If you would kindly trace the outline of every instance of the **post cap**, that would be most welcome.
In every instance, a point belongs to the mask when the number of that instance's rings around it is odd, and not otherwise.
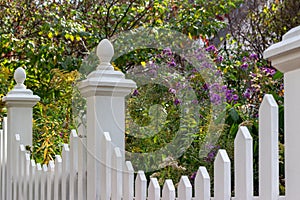
[[[285,72],[293,71],[299,69],[300,69],[300,26],[299,26],[292,29],[285,34],[281,42],[274,44],[264,51],[264,55],[263,53],[264,58],[270,60],[273,66],[282,72],[287,73]]]
[[[40,99],[40,97],[36,95],[33,95],[33,93],[30,89],[26,89],[26,87],[24,84],[24,82],[26,78],[26,74],[25,70],[21,67],[20,67],[15,70],[14,75],[14,79],[17,84],[14,87],[6,96],[2,98],[2,101],[6,103],[6,106],[10,107],[14,106],[19,107],[31,107],[35,105]]]

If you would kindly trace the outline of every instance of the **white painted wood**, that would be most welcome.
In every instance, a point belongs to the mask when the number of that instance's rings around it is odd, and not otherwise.
[[[69,190],[70,192],[70,200],[77,200],[78,198],[78,137],[76,131],[77,130],[72,130],[70,136],[70,180],[69,178],[70,186]]]
[[[122,167],[123,160],[121,152],[119,148],[117,147],[115,147],[113,152],[112,163],[112,182],[111,180],[112,185],[111,186],[112,190],[111,199],[114,200],[121,200],[122,198],[122,189],[123,185],[119,183],[122,183],[122,177],[123,165]]]
[[[78,141],[78,200],[87,200],[87,193],[86,195],[87,189],[87,167],[87,154],[86,143],[86,139],[83,135]]]
[[[36,166],[36,173],[34,183],[35,181],[34,186],[34,199],[37,200],[41,200],[40,191],[41,193],[41,182],[42,168],[40,163],[37,163]]]
[[[101,191],[100,197],[101,195],[101,199],[108,200],[110,199],[111,195],[111,190],[112,192],[111,185],[111,171],[112,165],[111,161],[112,155],[112,147],[110,135],[108,132],[104,132],[103,137],[105,138],[100,140],[101,142],[102,140],[101,151],[101,155],[97,155],[100,157],[100,164],[98,159],[97,161],[100,168],[100,177],[98,177],[99,179],[96,181],[101,183],[101,188],[97,188]],[[100,137],[102,136],[99,133]],[[96,173],[99,174],[99,171]],[[100,185],[99,183],[98,186]]]
[[[235,173],[234,172],[235,177],[235,196],[237,200],[252,200],[253,196],[253,143],[251,135],[248,130],[246,126],[241,126],[239,129],[235,139],[234,150],[234,161],[235,169],[234,167]]]
[[[55,160],[55,166],[54,183],[54,200],[61,200],[62,198],[62,167],[62,159],[60,155],[56,155]]]
[[[226,150],[220,149],[217,154],[216,158],[214,162],[214,200],[230,200],[231,194],[231,177],[230,160],[226,152]]]
[[[3,120],[2,124],[3,134],[3,160],[2,171],[1,170],[2,176],[2,182],[1,187],[2,191],[3,191],[1,195],[2,199],[4,199],[6,198],[6,194],[7,190],[6,191],[7,176],[6,172],[7,166],[7,117],[4,117]]]
[[[268,200],[272,200],[278,198],[279,194],[279,172],[278,137],[278,108],[277,104],[272,95],[266,94],[263,99],[262,103],[259,110],[259,185],[259,196],[263,199]]]
[[[2,128],[0,131],[0,185],[1,183],[0,188],[0,197],[3,198],[2,195],[5,191],[3,187],[4,187],[4,182],[2,181],[5,181],[3,170],[5,169],[3,169],[5,165],[4,158],[4,134]]]
[[[160,200],[160,188],[157,178],[150,178],[150,182],[148,188],[148,200]]]
[[[63,163],[62,168],[62,188],[61,186],[62,194],[62,199],[67,200],[69,200],[69,192],[70,185],[69,187],[70,179],[70,151],[68,143],[63,145],[62,156]]]
[[[30,181],[31,167],[31,163],[30,154],[26,152],[25,155],[25,171],[24,184],[23,188],[24,186],[24,195],[25,199],[30,199],[29,196],[30,190],[29,192],[30,188]]]
[[[43,164],[42,168],[42,172],[40,182],[41,180],[40,185],[40,200],[46,200],[47,194],[47,180],[48,168],[46,164]]]
[[[147,194],[146,195],[147,191],[147,180],[145,175],[143,171],[138,171],[137,174],[135,181],[135,200],[146,200]]]
[[[195,179],[195,183],[194,187],[195,193],[195,200],[209,200],[211,196],[210,189],[210,177],[208,173],[206,168],[201,166],[200,166],[197,172]]]
[[[299,49],[300,43],[300,39],[299,34],[300,26],[299,26],[292,29],[285,34],[282,41],[271,46],[264,52],[264,58],[270,60],[273,66],[282,72],[284,72],[284,106],[285,122],[284,129],[285,140],[284,138],[285,146],[285,192],[287,200],[293,200],[299,198],[300,163],[300,160],[295,158],[299,157],[300,151],[299,145],[300,141],[299,127],[300,121],[299,117],[300,109],[299,101],[300,97],[299,89],[300,85],[300,53]]]
[[[126,200],[133,200],[134,194],[134,170],[131,162],[130,161],[126,161],[125,163],[123,177],[123,199]]]
[[[178,188],[178,199],[187,200],[191,200],[192,198],[192,186],[187,176],[182,176],[179,183]]]
[[[83,97],[86,97],[87,103],[87,151],[89,152],[87,155],[87,199],[95,199],[99,198],[104,199],[110,198],[111,191],[105,191],[110,188],[103,189],[111,184],[106,184],[108,180],[102,182],[102,178],[109,175],[103,175],[100,173],[105,171],[101,169],[99,175],[98,166],[103,169],[98,161],[103,161],[103,157],[106,157],[104,151],[101,151],[101,144],[105,138],[103,135],[105,131],[112,133],[112,143],[121,149],[123,159],[125,159],[124,151],[125,147],[125,96],[130,93],[131,89],[136,88],[136,84],[131,80],[127,80],[122,72],[118,71],[115,71],[110,62],[114,52],[113,47],[109,40],[103,39],[97,47],[97,54],[100,60],[100,64],[97,69],[89,74],[86,80],[81,81],[79,85],[79,89]]]
[[[53,160],[51,160],[51,162],[50,160],[48,164],[47,179],[47,200],[53,200],[54,198],[54,177],[55,169],[55,165]]]
[[[18,188],[19,188],[18,192],[18,196],[20,199],[24,199],[25,198],[24,193],[25,187],[24,189],[25,175],[25,166],[26,168],[25,164],[26,160],[25,159],[25,152],[26,150],[24,145],[22,144],[20,144],[19,147],[19,157],[20,159],[19,164],[20,162],[19,171],[19,177]]]
[[[162,200],[175,200],[175,188],[173,183],[171,179],[169,179],[165,180],[165,181],[162,192]]]
[[[36,168],[36,164],[34,160],[31,160],[30,170],[29,179],[29,199],[34,199],[34,190],[35,182]]]
[[[32,108],[40,99],[38,96],[34,95],[31,90],[27,89],[25,85],[23,84],[26,78],[25,70],[21,66],[15,70],[14,74],[14,78],[17,84],[14,87],[2,100],[5,104],[7,108],[7,132],[8,130],[7,139],[7,156],[9,159],[7,160],[6,177],[7,175],[6,184],[6,196],[5,200],[11,200],[14,194],[15,195],[17,194],[13,190],[13,185],[15,169],[15,165],[14,161],[17,159],[15,157],[17,149],[14,146],[14,140],[15,134],[19,133],[22,139],[22,143],[32,146]]]
[[[19,150],[20,140],[20,136],[19,134],[15,134],[15,138],[14,139],[12,148],[14,149],[13,153],[15,154],[14,157],[15,159],[14,164],[13,175],[12,173],[13,181],[13,194],[12,196],[13,200],[17,200],[18,198],[18,187],[19,175],[20,157]]]

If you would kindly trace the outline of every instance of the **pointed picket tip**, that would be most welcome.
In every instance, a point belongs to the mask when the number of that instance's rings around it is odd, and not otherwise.
[[[263,100],[261,104],[260,108],[271,107],[276,107],[277,109],[278,105],[275,100],[273,96],[270,94],[265,94],[263,98]]]
[[[179,187],[178,185],[179,189],[181,187],[188,188],[192,188],[192,186],[187,176],[181,176],[180,182],[179,183]]]
[[[42,169],[43,167],[43,172],[47,172],[48,170],[48,168],[46,164],[43,164]]]
[[[104,132],[104,137],[107,142],[111,142],[111,140],[110,133],[108,132]]]
[[[121,158],[122,156],[121,151],[119,147],[115,147],[114,150],[114,156],[117,158]]]
[[[55,158],[55,163],[61,163],[62,161],[62,159],[60,155],[56,155]]]
[[[174,200],[175,198],[175,188],[173,183],[171,179],[166,179],[164,184],[163,187],[162,196],[162,200]]]
[[[128,172],[134,172],[134,168],[133,167],[131,161],[126,161],[125,164],[125,171]]]
[[[137,172],[137,174],[136,181],[143,182],[147,181],[144,171],[140,170]]]
[[[69,144],[63,144],[63,151],[68,151],[66,152],[70,151],[69,146]]]
[[[226,163],[230,163],[230,160],[228,155],[226,151],[227,150],[221,149],[219,149],[219,150],[216,157],[215,162],[215,163],[219,162]]]
[[[78,137],[78,135],[75,129],[72,129],[71,132],[70,137],[74,137],[72,138],[77,137]]]
[[[235,139],[235,143],[237,143],[239,141],[252,140],[252,137],[247,127],[245,126],[240,126]]]
[[[53,172],[55,168],[55,164],[53,160],[50,160],[48,164],[48,167],[49,171]]]
[[[38,171],[42,171],[42,167],[40,163],[38,163],[37,162],[36,167]]]
[[[210,180],[210,177],[208,172],[206,168],[207,167],[200,166],[197,171],[196,177],[196,181],[198,178],[203,179]]]

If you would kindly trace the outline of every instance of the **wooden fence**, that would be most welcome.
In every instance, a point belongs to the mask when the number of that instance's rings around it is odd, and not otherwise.
[[[42,165],[31,160],[29,152],[25,148],[31,141],[32,124],[23,123],[24,118],[32,120],[32,107],[40,99],[23,85],[26,76],[25,71],[18,68],[15,73],[16,87],[4,98],[8,111],[8,118],[3,119],[2,128],[0,132],[0,199],[7,200],[74,200],[107,199],[118,200],[156,200],[160,199],[167,200],[194,200],[227,200],[231,199],[240,200],[277,200],[282,199],[293,200],[300,199],[300,191],[295,191],[295,186],[291,186],[294,180],[292,176],[298,177],[300,173],[300,162],[286,163],[286,179],[287,183],[286,196],[279,196],[279,169],[278,146],[278,107],[272,95],[265,95],[259,110],[259,196],[253,196],[253,147],[251,135],[246,127],[240,126],[234,142],[234,188],[231,188],[231,162],[225,150],[220,148],[214,162],[214,197],[210,197],[211,183],[206,167],[199,166],[193,188],[187,176],[182,176],[176,190],[172,180],[166,180],[161,189],[156,178],[147,180],[143,171],[135,172],[130,161],[125,161],[124,154],[124,98],[129,91],[135,87],[135,83],[124,78],[122,73],[114,71],[109,63],[113,53],[113,48],[108,40],[102,40],[99,45],[97,51],[101,62],[96,71],[90,74],[86,80],[79,87],[83,95],[87,97],[87,135],[73,130],[70,134],[70,144],[64,144],[61,156],[57,155],[54,161],[50,161],[48,165]],[[289,63],[289,67],[286,71],[285,81],[286,99],[293,98],[291,91],[298,91],[300,87],[300,73],[294,76],[293,65],[298,65],[297,61],[291,63],[291,59],[300,60],[300,27],[292,30],[286,35],[281,43],[277,44],[266,51],[265,56],[276,61],[273,65],[281,67],[285,61]],[[285,144],[289,154],[286,158],[298,160],[299,150],[298,146],[286,146],[289,144],[299,144],[300,137],[287,129],[284,136],[291,143]],[[294,102],[290,100],[292,109],[286,111],[286,120],[299,115],[300,108],[298,101]],[[299,119],[293,121],[296,125],[286,121],[286,123],[297,128]],[[293,57],[285,58],[288,54],[284,51],[293,51]],[[104,108],[113,102],[113,107]],[[231,193],[234,189],[235,197],[231,197]],[[295,38],[298,38],[298,42],[295,46]],[[283,51],[279,45],[285,45]],[[100,113],[105,113],[105,120]],[[281,60],[276,60],[279,55]],[[118,129],[115,128],[117,121]],[[296,57],[294,51],[298,52]],[[297,140],[292,143],[292,139]]]

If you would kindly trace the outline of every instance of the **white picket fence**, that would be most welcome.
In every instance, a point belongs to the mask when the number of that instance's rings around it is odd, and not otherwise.
[[[119,147],[113,147],[109,132],[104,132],[105,138],[100,145],[105,146],[106,152],[106,161],[105,168],[101,168],[107,176],[105,186],[105,191],[112,191],[108,194],[103,192],[100,199],[125,200],[157,200],[161,199],[166,200],[189,200],[193,199],[202,200],[206,200],[210,199],[221,200],[238,199],[242,200],[259,199],[263,200],[268,199],[285,199],[279,196],[278,145],[278,107],[275,101],[271,95],[265,95],[260,110],[259,149],[259,179],[260,197],[253,197],[253,147],[251,135],[246,127],[242,126],[240,127],[235,140],[234,168],[235,174],[235,197],[231,199],[231,163],[225,149],[219,150],[214,163],[214,198],[211,198],[210,191],[210,177],[205,167],[200,166],[197,172],[194,185],[194,198],[192,186],[187,176],[182,176],[177,189],[177,193],[172,180],[166,180],[161,191],[157,178],[151,178],[147,184],[147,180],[143,171],[138,171],[134,180],[134,170],[130,161],[126,161],[123,169],[123,161],[121,151]],[[20,143],[20,135],[16,134],[13,146],[16,159],[15,164],[16,169],[12,182],[12,199],[49,200],[71,200],[75,199],[82,200],[86,199],[86,155],[87,153],[84,139],[79,138],[75,130],[70,133],[70,144],[63,144],[62,156],[57,155],[55,161],[50,161],[48,165],[41,165],[30,159],[29,153],[25,150],[25,146]],[[7,137],[6,118],[3,123],[3,130],[0,131],[0,141],[1,147],[0,151],[1,173],[0,177],[1,189],[1,198],[5,199],[6,184],[5,183],[6,176],[5,171]]]
[[[176,191],[172,180],[166,180],[161,189],[156,178],[147,180],[143,171],[135,171],[129,161],[125,162],[124,153],[124,139],[125,119],[124,98],[136,84],[132,81],[125,79],[121,72],[114,71],[110,63],[113,53],[113,48],[109,40],[102,40],[96,49],[101,62],[96,71],[92,72],[81,84],[79,88],[83,96],[87,97],[87,133],[72,131],[70,135],[70,144],[64,144],[61,156],[57,155],[55,161],[50,161],[48,165],[42,165],[30,159],[30,155],[24,147],[32,142],[32,108],[39,99],[23,84],[26,77],[25,71],[19,67],[16,71],[14,77],[18,85],[2,99],[6,104],[9,117],[4,119],[0,133],[0,200],[99,200],[134,200],[176,200],[210,200],[227,200],[231,199],[240,200],[295,200],[300,199],[299,181],[300,173],[299,149],[300,139],[298,128],[300,121],[299,117],[300,109],[299,103],[300,73],[298,64],[300,60],[300,26],[291,30],[283,37],[283,41],[270,47],[265,53],[265,57],[270,59],[273,65],[285,73],[285,166],[286,196],[279,196],[279,167],[278,144],[278,107],[272,95],[265,95],[259,111],[259,196],[253,196],[253,143],[251,135],[246,127],[240,126],[234,142],[234,188],[231,188],[231,162],[225,150],[219,150],[216,156],[214,164],[214,197],[211,197],[211,183],[209,174],[205,167],[200,166],[196,175],[193,188],[187,176],[182,176]],[[236,196],[231,198],[232,190]]]

